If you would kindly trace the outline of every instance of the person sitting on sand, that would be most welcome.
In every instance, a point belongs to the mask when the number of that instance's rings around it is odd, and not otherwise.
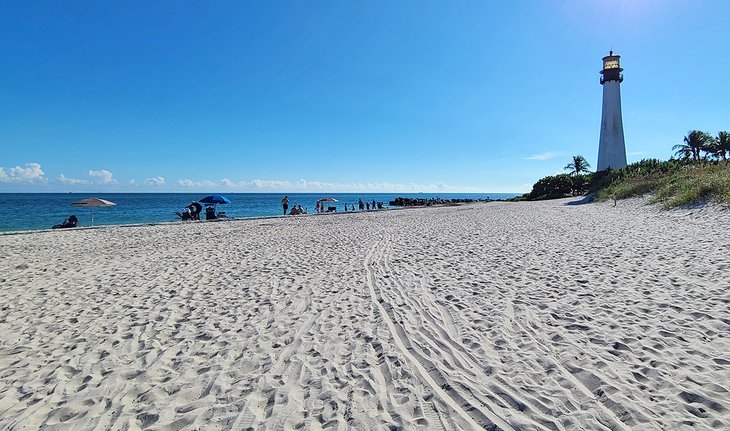
[[[72,215],[65,219],[63,223],[58,225],[55,225],[51,228],[55,229],[64,228],[73,228],[77,227],[78,223],[78,218],[74,215]]]
[[[196,201],[194,201],[186,207],[189,211],[190,219],[195,220],[200,220],[200,214],[202,211],[202,205]]]

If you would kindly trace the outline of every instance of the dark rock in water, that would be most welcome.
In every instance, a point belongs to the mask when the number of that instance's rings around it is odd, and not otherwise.
[[[492,200],[488,198],[484,199],[456,199],[428,198],[430,199],[422,198],[411,198],[399,197],[389,202],[391,206],[409,207],[410,206],[424,206],[443,205],[467,203],[478,202],[488,202]]]

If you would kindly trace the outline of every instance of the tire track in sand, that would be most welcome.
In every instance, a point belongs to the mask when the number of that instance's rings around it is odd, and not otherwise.
[[[528,400],[518,395],[512,388],[499,385],[486,373],[476,357],[458,339],[459,332],[455,325],[450,311],[438,302],[433,293],[425,289],[417,292],[407,287],[389,265],[393,254],[392,235],[384,234],[382,242],[383,246],[380,253],[379,265],[385,274],[392,274],[388,279],[393,289],[378,289],[383,303],[393,306],[387,302],[391,294],[390,302],[405,303],[414,314],[421,317],[430,327],[402,328],[402,332],[408,332],[408,345],[415,357],[423,357],[423,351],[420,347],[425,346],[436,355],[424,360],[430,368],[437,368],[439,376],[435,380],[443,380],[452,387],[452,398],[470,406],[482,406],[482,414],[486,408],[492,416],[502,418],[506,423],[515,413],[495,400],[503,399],[509,406],[522,406],[517,410],[525,409],[538,419],[517,414],[516,420],[521,421],[517,427],[530,427],[537,430],[549,430],[551,426],[560,428],[553,418],[546,416]],[[473,390],[473,387],[486,386],[483,392]],[[392,320],[398,321],[397,315],[393,312]],[[440,315],[440,322],[434,311]],[[488,385],[484,382],[493,381]],[[453,366],[448,362],[453,360]],[[464,374],[459,378],[458,373]]]
[[[550,347],[550,343],[540,335],[540,331],[530,330],[531,326],[529,323],[525,324],[521,323],[520,320],[537,323],[540,321],[532,314],[527,309],[523,310],[524,315],[520,319],[516,318],[513,302],[513,298],[508,298],[505,315],[510,324],[519,330],[513,332],[520,332],[528,336],[536,345],[540,347],[544,354],[551,359],[565,379],[573,385],[577,391],[581,393],[586,400],[592,401],[597,408],[610,423],[610,427],[615,430],[630,431],[631,428],[622,422],[620,418],[599,399],[596,396],[591,390],[578,379],[552,351]]]
[[[430,373],[412,352],[412,347],[406,347],[406,341],[402,338],[408,338],[403,330],[399,331],[383,305],[383,299],[376,291],[374,271],[373,272],[374,259],[376,252],[383,252],[379,249],[384,245],[381,239],[368,252],[363,263],[366,270],[366,282],[369,289],[372,302],[376,305],[396,345],[401,352],[409,361],[433,391],[447,405],[457,413],[459,417],[475,429],[494,427],[505,430],[514,430],[507,422],[487,411],[481,411],[472,406],[470,410],[477,411],[491,422],[486,424],[481,424],[474,419],[471,414],[464,410],[455,399],[450,396],[434,379]]]

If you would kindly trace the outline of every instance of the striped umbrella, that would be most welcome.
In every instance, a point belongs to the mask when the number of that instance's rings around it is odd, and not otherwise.
[[[79,201],[72,203],[73,206],[84,207],[92,207],[92,212],[91,227],[94,223],[94,208],[96,207],[115,206],[116,204],[110,201],[102,199],[96,198],[86,198],[88,199],[83,199]]]

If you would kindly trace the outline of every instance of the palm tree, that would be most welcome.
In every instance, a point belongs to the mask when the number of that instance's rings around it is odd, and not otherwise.
[[[693,159],[693,153],[692,149],[689,145],[685,144],[677,144],[672,147],[672,149],[675,153],[674,156],[681,160],[686,161]]]
[[[688,131],[688,135],[684,137],[684,142],[690,149],[693,161],[699,161],[701,158],[701,151],[712,152],[712,145],[714,138],[710,135],[708,133],[697,130]]]
[[[589,183],[586,179],[586,176],[579,175],[584,172],[589,172],[590,165],[582,155],[577,155],[572,157],[573,161],[567,165],[563,169],[573,171],[569,174],[572,176],[571,183],[572,194],[575,196],[586,192]]]
[[[719,155],[723,160],[727,160],[727,156],[730,151],[730,133],[726,131],[720,131],[715,141],[715,147],[716,155]]]
[[[572,156],[573,161],[567,165],[563,169],[572,171],[571,175],[577,176],[584,172],[589,172],[590,165],[582,155]]]
[[[690,160],[698,161],[701,159],[700,155],[701,151],[711,152],[711,149],[714,138],[707,133],[696,130],[691,130],[684,138],[682,144],[674,145],[671,149],[675,151],[675,156],[685,161]]]

